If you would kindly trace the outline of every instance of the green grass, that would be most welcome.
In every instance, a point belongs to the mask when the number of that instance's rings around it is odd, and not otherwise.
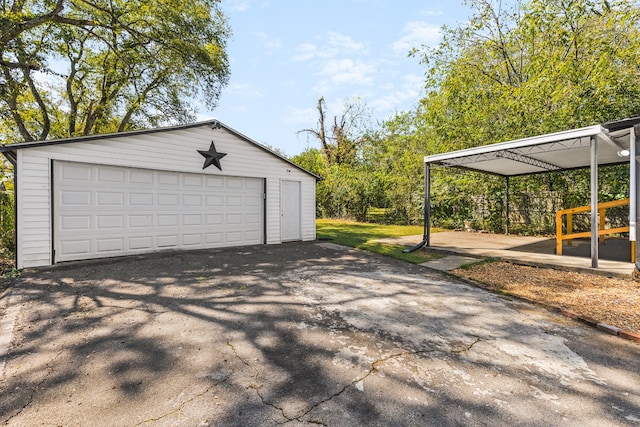
[[[417,235],[422,236],[423,232],[423,226],[384,225],[332,219],[318,219],[316,223],[318,239],[330,239],[336,243],[369,251],[413,263],[419,264],[444,256],[428,249],[422,249],[406,254],[401,252],[408,247],[403,245],[375,242],[379,239]],[[421,241],[419,236],[414,243],[417,244]],[[432,228],[433,233],[441,230]]]

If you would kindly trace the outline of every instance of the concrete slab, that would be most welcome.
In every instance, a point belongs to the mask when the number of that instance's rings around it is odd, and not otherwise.
[[[640,419],[640,346],[549,312],[481,290],[422,267],[361,251],[311,242],[305,243],[165,254],[92,262],[28,271],[15,283],[21,298],[0,387],[0,423],[7,426],[45,425],[192,426],[265,426],[286,425],[369,426],[480,425],[573,426],[636,425]]]
[[[452,256],[448,256],[420,264],[422,266],[433,269],[441,271],[448,271],[456,269],[465,264],[479,261],[481,258],[470,257],[454,255],[450,255]]]
[[[559,256],[554,254],[555,239],[524,236],[519,236],[457,231],[431,233],[431,243],[430,248],[469,256],[486,257],[493,257],[525,264],[562,269],[573,271],[580,271],[622,277],[630,277],[634,269],[634,263],[600,259],[598,268],[592,268],[590,258],[574,256]],[[383,242],[413,246],[422,240],[422,235],[388,239],[382,239],[378,241]]]

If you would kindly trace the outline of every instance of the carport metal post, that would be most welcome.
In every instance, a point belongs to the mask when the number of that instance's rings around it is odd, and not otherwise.
[[[599,225],[598,216],[598,167],[597,136],[593,134],[590,138],[590,151],[591,163],[590,168],[591,176],[591,180],[590,184],[591,188],[591,264],[592,268],[598,268],[598,246],[599,242],[598,235],[598,229]]]
[[[638,189],[640,189],[640,176],[638,172],[640,168],[640,141],[636,140],[636,136],[640,131],[640,126],[636,125],[630,129],[630,143],[629,147],[630,155],[630,200],[629,221],[630,229],[629,238],[632,244],[635,248],[635,257],[634,262],[636,271],[640,270],[640,255],[638,245],[640,238],[640,229],[638,226],[638,213],[640,213],[640,199],[638,196]]]
[[[505,235],[509,235],[509,216],[510,212],[509,199],[509,176],[505,176]]]
[[[423,240],[426,246],[430,246],[430,163],[425,162],[424,175],[424,229]]]

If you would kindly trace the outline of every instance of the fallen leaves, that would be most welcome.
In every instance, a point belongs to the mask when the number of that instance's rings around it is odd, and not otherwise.
[[[562,271],[514,264],[506,262],[491,262],[474,265],[467,268],[453,270],[454,274],[485,284],[490,285],[501,291],[548,305],[570,310],[604,323],[640,334],[640,283],[631,279],[611,278],[593,274]]]

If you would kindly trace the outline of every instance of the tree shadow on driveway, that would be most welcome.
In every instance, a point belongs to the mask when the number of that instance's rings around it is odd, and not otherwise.
[[[539,310],[478,290],[417,266],[363,252],[319,243],[297,244],[172,253],[71,264],[25,272],[15,287],[22,306],[1,380],[0,419],[8,425],[298,425],[307,424],[338,425],[584,425],[631,424],[640,418],[639,373],[640,346],[617,340]]]

